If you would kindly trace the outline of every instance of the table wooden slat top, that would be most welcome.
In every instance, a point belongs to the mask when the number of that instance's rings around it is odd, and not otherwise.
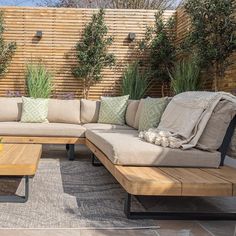
[[[42,152],[42,145],[38,144],[3,144],[3,149],[0,153],[0,176],[19,176],[34,175],[36,172],[37,168]]]

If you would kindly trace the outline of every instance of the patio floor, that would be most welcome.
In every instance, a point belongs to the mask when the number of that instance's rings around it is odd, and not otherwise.
[[[61,236],[100,236],[104,235],[131,236],[140,236],[138,235],[149,236],[173,236],[171,235],[182,236],[202,235],[229,236],[235,236],[236,222],[214,221],[206,221],[202,222],[196,221],[158,221],[158,225],[160,226],[160,229],[140,230],[90,230],[68,229],[39,229],[41,230],[33,229],[0,229],[0,236],[12,236],[16,235],[25,236],[36,236],[40,235]],[[44,146],[43,158],[49,158],[53,156],[57,152],[64,152],[64,146],[46,145],[48,146]],[[145,208],[155,210],[159,202],[154,199],[140,199]],[[78,146],[76,153],[77,158],[86,158],[89,156],[89,152],[86,148],[82,146]],[[167,202],[165,199],[161,201],[162,205],[166,201],[173,209],[173,206],[179,210],[181,206],[179,201],[175,199],[168,199]],[[203,207],[208,207],[207,203],[198,199],[193,199],[191,203],[186,203],[192,205],[196,204],[197,206],[203,204]],[[225,200],[221,200],[220,204],[224,206],[224,204],[236,211],[236,206],[231,204],[226,198]],[[209,204],[209,210],[215,202],[216,205],[217,201],[214,201]],[[65,157],[66,159],[66,152]]]

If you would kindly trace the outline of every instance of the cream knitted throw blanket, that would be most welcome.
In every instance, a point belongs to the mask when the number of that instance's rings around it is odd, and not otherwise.
[[[139,137],[151,143],[165,147],[176,148],[189,149],[196,146],[211,116],[214,109],[217,105],[220,100],[225,99],[230,101],[236,104],[236,97],[228,93],[222,92],[184,92],[174,97],[169,104],[163,114],[158,128],[154,129],[149,129],[148,131],[140,132]]]

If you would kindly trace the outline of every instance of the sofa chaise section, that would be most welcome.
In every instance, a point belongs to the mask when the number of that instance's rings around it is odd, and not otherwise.
[[[138,130],[88,130],[86,132],[86,138],[105,154],[113,164],[117,165],[132,166],[171,166],[194,167],[211,167],[216,168],[220,166],[221,156],[219,152],[209,152],[196,149],[185,150],[165,148],[149,143],[145,142],[138,137]]]
[[[118,132],[113,130],[86,130],[86,144],[97,158],[117,180],[126,192],[126,196],[124,206],[124,211],[128,219],[135,219],[188,220],[236,220],[236,212],[191,212],[181,211],[177,212],[167,211],[159,211],[155,212],[143,211],[139,212],[132,210],[132,196],[159,196],[190,197],[195,196],[208,197],[236,197],[236,172],[234,167],[222,166],[219,168],[205,168],[210,159],[218,166],[221,160],[223,161],[234,130],[236,126],[236,115],[231,122],[225,136],[219,152],[210,152],[193,149],[188,152],[180,150],[170,150],[166,148],[157,147],[156,145],[139,140],[137,135],[138,131],[126,130],[119,130]],[[149,162],[150,158],[156,161],[156,159],[163,161],[168,158],[176,161],[184,153],[182,161],[189,162],[189,155],[194,157],[193,161],[204,160],[204,168],[184,168],[184,164],[178,161],[177,166],[183,167],[177,167],[133,166],[119,165],[124,164],[127,160],[136,161],[137,158],[142,161]],[[159,155],[152,153],[155,148]],[[133,156],[135,159],[128,159]]]

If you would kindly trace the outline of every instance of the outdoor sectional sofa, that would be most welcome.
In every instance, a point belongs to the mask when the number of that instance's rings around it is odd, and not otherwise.
[[[68,152],[69,159],[74,161],[74,144],[86,144],[93,154],[93,165],[101,165],[95,161],[99,159],[100,161],[118,181],[127,192],[127,196],[125,204],[125,212],[128,218],[148,218],[203,219],[236,219],[236,214],[224,213],[225,214],[169,213],[157,213],[131,212],[131,195],[172,196],[236,196],[236,178],[235,169],[228,167],[224,167],[220,169],[212,169],[223,165],[226,152],[232,137],[236,122],[236,118],[234,116],[231,122],[224,137],[220,137],[222,143],[221,147],[217,150],[209,152],[193,148],[189,150],[185,150],[165,148],[149,143],[145,142],[138,137],[138,125],[140,114],[141,101],[129,101],[125,116],[125,125],[116,125],[97,123],[99,113],[100,101],[82,100],[65,100],[49,99],[48,123],[24,123],[20,122],[22,103],[22,98],[0,98],[0,135],[3,139],[2,142],[7,143],[29,143],[52,144],[65,144]]]

